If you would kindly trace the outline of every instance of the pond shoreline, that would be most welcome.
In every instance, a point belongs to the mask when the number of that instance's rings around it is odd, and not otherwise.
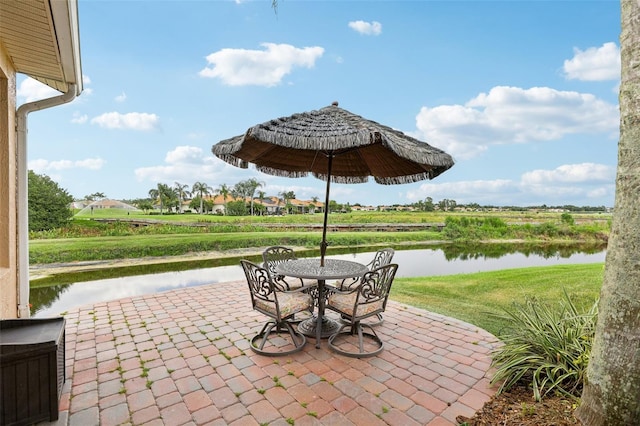
[[[266,247],[247,247],[249,248],[232,249],[221,251],[212,251],[189,253],[182,255],[160,256],[151,257],[98,260],[43,264],[29,264],[29,280],[32,281],[62,274],[94,271],[112,268],[125,268],[135,266],[153,265],[175,263],[182,263],[242,257],[260,256]],[[452,243],[447,241],[424,241],[419,243],[411,242],[400,244],[394,244],[395,247],[410,247],[438,245]],[[351,247],[337,246],[330,247],[329,251],[334,250],[351,248],[355,250],[359,248],[385,247],[389,244],[369,244],[365,246],[355,246]],[[313,248],[298,246],[288,246],[296,252],[308,252],[314,250]],[[520,240],[511,240],[507,241],[501,240],[501,242],[516,243],[523,242]],[[485,243],[498,242],[496,241],[486,241]]]
[[[29,264],[29,280],[34,281],[64,274],[98,271],[106,269],[127,268],[138,266],[168,264],[174,264],[236,258],[260,256],[266,247],[249,247],[247,248],[231,249],[223,251],[212,251],[188,253],[183,255],[153,256],[138,258],[128,258],[69,262],[44,264]],[[418,247],[449,245],[456,245],[454,241],[434,240],[417,242],[407,242],[400,244],[392,244],[397,249],[410,249]],[[514,244],[512,245],[532,243],[523,239],[490,239],[492,240],[475,241],[474,244],[484,245],[495,244]],[[386,247],[390,244],[381,243],[359,246],[331,246],[327,255],[331,255],[331,251],[338,251],[348,249],[356,251],[364,248],[371,249],[377,247]],[[294,251],[302,254],[312,252],[314,248],[299,246],[290,246]],[[553,242],[547,241],[547,245]],[[555,243],[567,243],[558,241]]]
[[[264,248],[255,248],[237,249],[227,250],[223,252],[205,252],[191,253],[183,255],[136,258],[104,260],[80,261],[76,262],[45,264],[35,264],[29,266],[30,281],[36,280],[62,274],[93,271],[102,269],[113,268],[121,268],[135,266],[185,262],[229,258],[243,256],[248,256],[261,255]]]

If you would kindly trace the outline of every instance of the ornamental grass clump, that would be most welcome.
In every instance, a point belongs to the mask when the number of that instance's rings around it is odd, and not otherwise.
[[[583,312],[578,309],[565,291],[563,299],[555,306],[541,303],[535,299],[529,299],[523,304],[516,303],[502,314],[496,314],[499,318],[509,324],[498,336],[504,344],[493,353],[492,366],[497,369],[491,383],[501,383],[498,393],[505,391],[517,384],[531,385],[535,401],[539,401],[552,390],[568,396],[579,397],[581,393],[594,335],[597,316],[597,300],[590,308]]]

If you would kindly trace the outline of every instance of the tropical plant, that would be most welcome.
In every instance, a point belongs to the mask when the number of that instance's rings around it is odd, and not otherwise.
[[[203,204],[204,196],[209,194],[214,190],[210,186],[203,182],[195,182],[192,186],[191,194],[198,194],[200,199],[200,205],[199,210],[200,214],[204,214]]]
[[[280,196],[284,203],[287,213],[290,213],[290,208],[291,210],[292,204],[288,201],[295,199],[296,197],[294,191],[283,191],[277,194]]]
[[[257,191],[258,196],[257,197],[260,202],[260,206],[259,204],[260,210],[260,214],[262,215],[266,211],[266,207],[264,205],[264,201],[266,198],[266,192],[264,191]]]
[[[264,182],[259,182],[256,178],[252,178],[245,181],[246,191],[247,195],[250,199],[250,213],[252,217],[254,214],[254,197],[257,189],[264,186]]]
[[[179,202],[179,211],[182,212],[182,203],[188,199],[189,196],[190,198],[191,193],[187,189],[189,186],[185,184],[180,184],[179,182],[175,182],[174,185],[174,190]]]
[[[221,184],[218,189],[217,193],[222,196],[225,209],[224,208],[225,211],[224,213],[226,216],[227,212],[227,200],[231,194],[231,188],[230,188],[225,184]]]
[[[171,200],[175,199],[175,194],[171,188],[166,184],[158,183],[156,188],[149,190],[149,195],[153,201],[154,200],[159,203],[160,209],[160,213],[162,216],[164,206],[170,204]]]
[[[102,199],[106,198],[106,195],[104,193],[100,192],[96,192],[89,195],[85,195],[84,200],[89,201],[94,201],[97,199]]]
[[[556,307],[541,303],[535,299],[527,299],[524,304],[516,303],[502,314],[492,314],[495,318],[511,325],[498,335],[503,345],[493,352],[492,365],[496,370],[491,383],[502,383],[498,391],[500,393],[519,383],[525,382],[531,385],[534,400],[539,401],[552,390],[571,396],[579,396],[583,386],[595,330],[597,315],[597,300],[585,313],[579,310],[565,291],[564,298]]]

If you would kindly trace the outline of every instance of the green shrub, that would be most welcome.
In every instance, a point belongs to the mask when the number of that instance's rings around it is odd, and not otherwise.
[[[549,222],[544,222],[544,223],[534,226],[533,230],[534,234],[541,235],[549,237],[555,237],[559,235],[559,231],[558,227],[554,224]]]
[[[460,217],[447,216],[445,220],[445,227],[442,234],[447,238],[453,240],[475,240],[497,238],[509,236],[509,228],[505,221],[500,218],[494,217],[468,217],[464,216]]]
[[[575,224],[575,221],[573,217],[570,213],[566,213],[566,212],[561,214],[561,221],[562,223],[567,225],[572,226]]]
[[[514,304],[512,308],[496,316],[511,325],[497,336],[505,344],[493,353],[492,366],[497,369],[491,383],[502,382],[498,393],[509,389],[517,383],[530,383],[535,400],[540,401],[549,391],[556,391],[569,396],[579,396],[582,389],[594,335],[597,316],[597,301],[582,314],[565,291],[564,298],[555,308],[532,299],[528,299],[525,304]]]
[[[28,170],[28,227],[30,232],[36,231],[47,231],[62,227],[66,225],[73,214],[69,206],[73,199],[66,189],[62,188],[54,181],[49,176],[36,174],[32,170]]]

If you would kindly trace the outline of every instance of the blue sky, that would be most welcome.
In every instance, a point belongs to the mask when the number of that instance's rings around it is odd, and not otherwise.
[[[274,118],[322,108],[334,102],[354,113],[402,131],[450,153],[456,162],[453,168],[431,181],[402,185],[332,184],[331,198],[341,203],[372,205],[413,203],[428,198],[486,205],[613,205],[619,131],[618,93],[620,74],[620,5],[618,1],[311,1],[280,0],[276,14],[268,1],[115,1],[79,0],[80,40],[85,91],[68,105],[29,114],[28,168],[51,177],[77,199],[98,191],[113,199],[145,198],[158,183],[191,185],[200,180],[215,189],[254,177],[263,183],[267,196],[293,190],[299,199],[324,198],[325,183],[312,177],[295,179],[277,178],[249,169],[234,168],[211,155],[211,145],[244,132],[248,127]],[[23,76],[18,79],[18,104],[54,95],[55,92]]]

